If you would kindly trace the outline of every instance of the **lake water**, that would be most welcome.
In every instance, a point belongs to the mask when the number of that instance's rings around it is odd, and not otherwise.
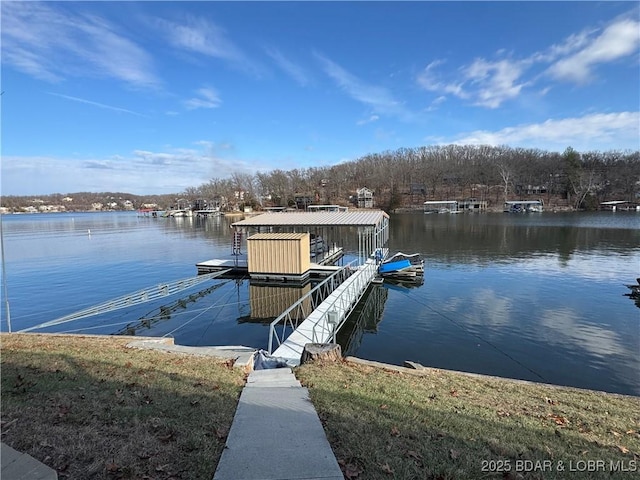
[[[629,394],[640,395],[640,309],[625,294],[640,275],[640,214],[633,212],[549,213],[527,215],[495,214],[426,215],[417,213],[391,215],[389,250],[422,254],[426,261],[424,283],[410,288],[394,285],[374,286],[339,336],[345,352],[362,358],[396,364],[409,360],[430,366]],[[231,258],[232,222],[239,218],[141,218],[134,212],[16,215],[2,216],[7,290],[13,331],[27,328],[140,289],[196,275],[195,263],[214,258]],[[250,285],[249,281],[219,280],[206,282],[183,293],[157,301],[39,330],[48,332],[121,333],[175,337],[176,343],[190,345],[244,345],[266,349],[269,321],[306,290]],[[344,243],[349,253],[355,253],[358,238],[345,233]],[[3,294],[2,331],[8,327]]]

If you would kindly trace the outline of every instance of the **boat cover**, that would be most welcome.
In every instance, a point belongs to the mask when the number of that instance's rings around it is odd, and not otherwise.
[[[383,274],[385,273],[389,273],[402,270],[406,268],[411,267],[411,262],[408,260],[401,260],[397,261],[384,263],[379,266],[379,273]]]

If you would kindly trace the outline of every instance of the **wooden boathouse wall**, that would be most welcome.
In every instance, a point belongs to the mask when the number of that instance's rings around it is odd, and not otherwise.
[[[311,265],[310,258],[310,233],[259,233],[247,238],[247,258],[249,274],[269,274],[302,275],[309,271]]]

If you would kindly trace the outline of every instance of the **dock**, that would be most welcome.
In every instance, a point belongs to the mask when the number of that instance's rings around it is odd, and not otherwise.
[[[345,255],[342,247],[333,247],[322,256],[318,255],[314,257],[316,261],[310,264],[309,270],[300,274],[264,273],[250,275],[252,279],[260,281],[278,281],[283,283],[296,282],[304,282],[313,278],[324,278],[333,273],[339,268],[332,265]],[[227,271],[222,278],[240,278],[249,276],[247,259],[244,257],[240,259],[213,259],[197,263],[196,266],[198,275]]]
[[[314,309],[272,353],[276,357],[285,359],[288,365],[295,366],[299,365],[301,356],[306,343],[327,343],[335,340],[335,336],[366,291],[377,273],[377,265],[374,260],[370,259],[351,275],[338,285],[322,303]],[[272,323],[270,331],[270,350],[272,349],[276,326],[280,323],[288,321],[287,317],[288,313],[286,312]],[[307,295],[312,295],[312,291]]]

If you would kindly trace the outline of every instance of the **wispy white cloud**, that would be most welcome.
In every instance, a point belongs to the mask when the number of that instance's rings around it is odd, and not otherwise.
[[[418,85],[427,90],[442,94],[453,95],[462,99],[469,99],[473,104],[490,108],[497,108],[505,101],[517,97],[526,83],[520,81],[526,62],[503,59],[492,61],[481,58],[477,58],[469,65],[463,67],[446,77],[436,71],[438,67],[444,64],[444,60],[437,60],[431,63],[420,72],[416,78]]]
[[[445,60],[439,59],[430,63],[418,74],[416,79],[418,84],[427,90],[447,94],[451,94],[464,99],[469,98],[469,94],[463,88],[463,81],[445,81],[441,76],[437,74],[436,69],[441,65],[446,64]]]
[[[197,90],[196,92],[198,96],[187,100],[184,103],[187,108],[191,110],[201,108],[206,108],[210,109],[219,107],[222,102],[217,91],[211,87],[204,87]]]
[[[137,87],[156,87],[161,83],[155,73],[151,56],[118,28],[99,16],[69,11],[64,3],[60,4],[33,2],[2,2],[2,61],[16,69],[42,80],[57,82],[69,77],[98,77],[113,78]]]
[[[127,155],[116,155],[96,158],[92,157],[80,158],[68,156],[3,156],[2,171],[2,190],[4,195],[22,195],[71,192],[76,191],[126,191],[134,194],[177,193],[206,182],[211,178],[224,178],[236,173],[256,173],[256,166],[245,160],[236,158],[227,151],[227,155],[223,155],[224,145],[203,144],[193,148],[166,148],[160,151],[138,149]]]
[[[497,131],[480,130],[462,135],[453,140],[453,143],[471,145],[488,145],[533,146],[552,149],[561,149],[571,146],[580,150],[622,149],[626,148],[637,149],[638,145],[638,126],[640,122],[640,112],[620,112],[616,113],[603,113],[591,114],[580,117],[560,119],[549,119],[542,123],[527,124],[504,128]],[[452,140],[445,141],[441,143],[451,143]]]
[[[439,105],[445,102],[447,98],[446,96],[442,95],[433,100],[430,105],[426,108],[426,111],[433,111],[437,109]]]
[[[367,84],[331,60],[318,53],[314,53],[315,57],[319,60],[326,74],[330,77],[352,98],[374,109],[377,113],[395,116],[404,120],[409,120],[412,116],[408,109],[389,92],[386,88],[374,85]]]
[[[622,19],[610,25],[598,36],[584,43],[579,51],[570,56],[560,59],[549,68],[548,73],[553,77],[578,83],[585,83],[592,79],[592,70],[599,64],[615,61],[638,52],[640,45],[640,22],[632,19]]]
[[[86,104],[100,108],[118,112],[130,114],[143,117],[146,116],[134,111],[119,107],[109,105],[77,97],[60,94],[51,92],[47,92],[47,94],[58,97],[77,102]]]
[[[477,58],[469,64],[446,70],[446,62],[441,59],[430,62],[416,77],[417,84],[426,90],[444,95],[452,95],[476,105],[494,109],[500,106],[506,101],[518,98],[526,88],[551,80],[561,80],[584,84],[590,80],[597,65],[623,59],[637,53],[640,47],[640,21],[628,18],[618,18],[602,31],[591,28],[569,36],[563,41],[526,57],[517,58],[505,57],[506,51],[499,51],[496,59]],[[540,68],[546,69],[546,75],[540,75]],[[542,90],[548,89],[549,85],[543,85]]]
[[[228,36],[226,30],[213,22],[201,17],[188,16],[180,23],[171,20],[161,19],[156,19],[156,25],[163,33],[171,45],[179,50],[202,55],[227,61],[237,68],[256,75],[261,71],[261,67],[247,56]]]
[[[376,122],[380,118],[378,115],[372,114],[374,115],[371,115],[367,118],[366,119],[362,119],[356,122],[357,125],[364,125],[370,123]]]
[[[467,68],[465,73],[468,80],[476,87],[475,98],[474,104],[491,108],[497,108],[505,101],[517,97],[520,93],[525,83],[518,81],[523,72],[523,64],[505,59],[493,62],[487,61],[483,59],[477,59]]]
[[[296,81],[299,85],[304,86],[309,85],[309,77],[307,73],[304,69],[287,58],[278,50],[274,48],[267,48],[266,52],[284,72]]]

